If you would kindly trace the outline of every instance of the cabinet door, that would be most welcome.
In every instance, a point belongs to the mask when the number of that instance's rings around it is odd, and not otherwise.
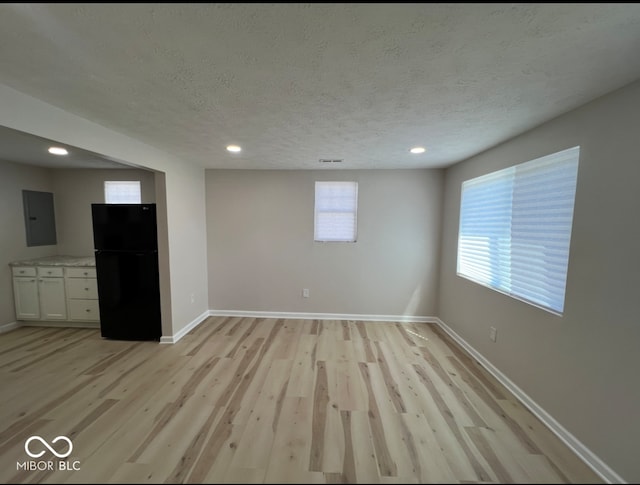
[[[40,301],[41,319],[46,320],[67,320],[67,315],[65,293],[64,282],[64,278],[53,277],[55,278],[38,278],[38,286]]]
[[[36,320],[40,319],[40,314],[37,279],[34,277],[14,277],[13,280],[15,303],[16,315],[17,320]]]

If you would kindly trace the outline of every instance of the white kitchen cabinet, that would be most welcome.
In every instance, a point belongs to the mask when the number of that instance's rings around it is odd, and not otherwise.
[[[16,319],[32,325],[43,325],[98,328],[99,324],[99,308],[96,269],[87,258],[59,256],[46,258],[46,260],[25,261],[12,263],[12,268],[16,315]],[[81,265],[86,261],[88,265]]]
[[[66,299],[63,274],[62,268],[54,267],[13,267],[13,279],[16,314],[17,320],[47,320],[54,321],[67,319]]]
[[[38,277],[38,288],[40,308],[40,316],[42,320],[67,320],[66,300],[64,282],[64,278],[60,277]]]
[[[97,287],[96,272],[95,268],[87,267],[70,267],[66,269],[65,280],[67,300],[67,305],[69,312],[69,321],[99,322],[99,316],[98,293]]]
[[[40,320],[40,309],[37,279],[35,275],[35,271],[33,271],[34,275],[26,277],[24,276],[14,276],[13,283],[15,300],[16,318],[19,320]]]

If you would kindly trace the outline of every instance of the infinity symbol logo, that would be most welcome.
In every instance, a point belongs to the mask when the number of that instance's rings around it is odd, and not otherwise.
[[[25,443],[25,451],[30,457],[34,458],[38,458],[45,454],[45,450],[38,453],[33,453],[29,450],[29,446],[31,442],[35,440],[39,441],[54,455],[59,458],[66,458],[72,453],[73,445],[71,441],[68,437],[64,436],[59,436],[53,439],[51,443],[54,444],[61,440],[66,441],[69,448],[67,452],[62,454],[56,452],[49,443],[40,436],[34,435],[29,438]]]

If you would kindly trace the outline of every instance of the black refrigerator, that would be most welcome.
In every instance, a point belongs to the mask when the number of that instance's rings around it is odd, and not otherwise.
[[[101,334],[103,338],[118,340],[159,340],[161,336],[161,322],[157,243],[156,204],[92,204],[92,218],[100,317]]]

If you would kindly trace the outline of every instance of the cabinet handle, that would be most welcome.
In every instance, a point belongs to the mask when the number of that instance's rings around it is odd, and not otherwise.
[[[88,272],[85,272],[82,274],[87,275],[88,275]]]
[[[86,309],[86,312],[90,312],[91,310],[90,309]]]
[[[19,272],[20,274],[24,274],[26,272],[24,270],[20,270]]]
[[[89,288],[85,288],[84,287],[85,291],[89,291]]]

